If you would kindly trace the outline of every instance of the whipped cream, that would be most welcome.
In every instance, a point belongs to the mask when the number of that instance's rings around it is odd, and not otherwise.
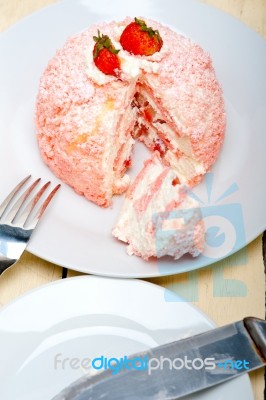
[[[125,76],[131,78],[137,78],[141,73],[143,71],[150,73],[158,73],[159,68],[159,64],[160,63],[147,60],[142,57],[142,58],[137,57],[133,55],[131,55],[127,52],[122,50],[119,54],[119,58],[121,63],[121,69]]]

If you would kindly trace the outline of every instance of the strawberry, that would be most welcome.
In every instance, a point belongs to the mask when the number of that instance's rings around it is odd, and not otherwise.
[[[155,116],[155,112],[153,108],[149,105],[145,107],[143,111],[144,113],[145,119],[149,122],[153,122],[154,116]]]
[[[93,51],[93,56],[94,62],[98,69],[102,72],[107,75],[112,75],[117,76],[117,73],[120,68],[120,63],[119,59],[117,55],[120,50],[116,50],[110,39],[107,35],[101,35],[98,29],[98,36],[93,36],[93,40],[96,42]]]
[[[149,56],[160,50],[163,44],[163,41],[160,35],[158,30],[154,30],[146,25],[145,21],[135,18],[135,22],[133,22],[126,26],[120,38],[120,42],[124,50],[125,50],[136,55],[140,55]]]

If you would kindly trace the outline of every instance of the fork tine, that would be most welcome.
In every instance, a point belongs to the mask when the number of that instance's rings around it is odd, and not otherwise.
[[[29,227],[26,229],[34,229],[42,216],[44,212],[54,196],[61,186],[59,183],[50,193],[41,206],[35,216],[32,220]]]
[[[7,224],[11,224],[18,213],[25,200],[27,199],[30,194],[39,182],[41,179],[42,178],[38,178],[29,188],[24,191],[24,192],[19,198],[13,206],[5,218],[5,223]]]
[[[18,225],[19,224],[22,228],[26,223],[27,221],[30,216],[32,211],[42,195],[46,190],[50,184],[51,183],[50,181],[45,184],[44,184],[33,198],[28,204],[23,211],[19,217],[19,218],[16,219],[16,225]]]
[[[8,206],[17,193],[28,180],[30,179],[31,175],[29,175],[21,181],[11,192],[5,199],[0,206],[0,218],[1,218]]]

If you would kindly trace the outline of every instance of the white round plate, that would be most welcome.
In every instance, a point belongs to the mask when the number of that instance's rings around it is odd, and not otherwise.
[[[157,262],[146,262],[137,257],[126,255],[126,246],[112,238],[111,231],[117,219],[123,198],[116,198],[111,209],[102,209],[87,201],[64,184],[31,241],[28,248],[32,253],[63,266],[70,267],[83,272],[109,276],[126,277],[147,277],[185,272],[208,265],[240,249],[261,233],[266,225],[266,188],[265,181],[266,159],[265,155],[266,143],[265,127],[266,123],[266,41],[236,20],[217,10],[191,0],[176,1],[168,0],[136,0],[129,2],[118,0],[109,1],[70,0],[57,3],[26,18],[0,36],[0,168],[2,172],[0,194],[1,199],[19,179],[30,173],[58,182],[41,160],[36,140],[34,124],[34,105],[40,77],[48,61],[63,44],[68,36],[84,29],[94,22],[113,19],[119,20],[127,16],[149,16],[192,38],[212,55],[218,78],[223,86],[228,122],[225,144],[212,172],[213,184],[204,182],[197,187],[196,192],[200,199],[205,219],[212,237],[204,254],[198,258],[184,257],[178,261],[164,259]],[[145,154],[142,148],[138,147],[134,157],[135,169],[139,169]],[[213,216],[219,219],[214,223]]]
[[[82,276],[59,281],[31,291],[1,310],[0,315],[0,352],[1,356],[0,371],[0,398],[7,400],[48,400],[89,370],[78,368],[83,359],[98,357],[123,357],[162,344],[214,328],[213,322],[191,305],[182,301],[175,294],[171,294],[171,301],[165,300],[165,289],[143,281]],[[248,375],[244,375],[237,379],[189,398],[194,400],[216,400],[231,399],[252,400],[253,396]],[[78,359],[77,369],[70,368],[70,361],[74,358]]]

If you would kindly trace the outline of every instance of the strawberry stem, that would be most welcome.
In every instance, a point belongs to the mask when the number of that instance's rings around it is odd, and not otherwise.
[[[114,54],[118,54],[118,53],[120,50],[115,49],[114,45],[113,45],[109,36],[105,35],[101,35],[100,31],[98,29],[98,36],[93,36],[93,40],[97,43],[96,44],[93,51],[93,59],[95,60],[102,49],[105,48]]]
[[[148,33],[150,37],[156,36],[160,42],[161,41],[162,41],[161,37],[158,30],[155,30],[151,27],[147,27],[147,26],[144,20],[139,19],[135,17],[134,19],[137,24],[141,27],[141,30]]]

